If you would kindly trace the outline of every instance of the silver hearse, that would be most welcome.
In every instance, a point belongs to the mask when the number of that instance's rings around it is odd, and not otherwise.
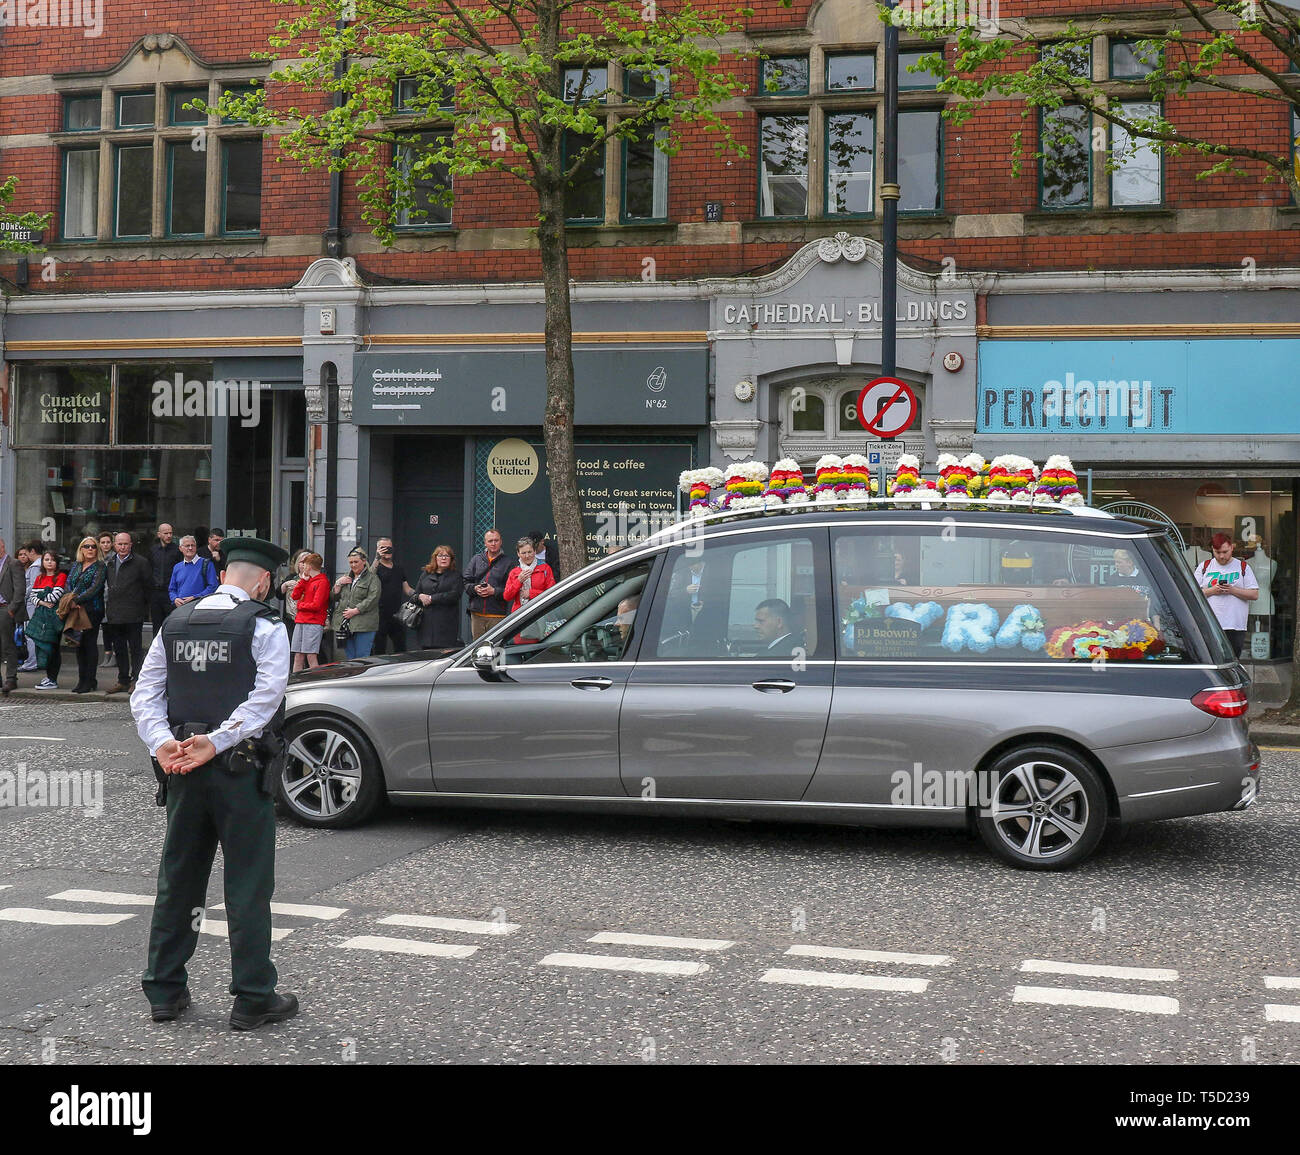
[[[280,784],[280,801],[298,821],[323,828],[362,822],[382,803],[685,814],[873,825],[973,826],[992,853],[1020,868],[1057,869],[1075,865],[1093,852],[1107,825],[1245,809],[1256,799],[1260,762],[1245,721],[1248,681],[1182,559],[1160,528],[1085,508],[1016,510],[978,505],[911,508],[874,504],[714,515],[682,522],[577,572],[456,654],[421,653],[340,663],[293,677],[286,702],[291,749]]]

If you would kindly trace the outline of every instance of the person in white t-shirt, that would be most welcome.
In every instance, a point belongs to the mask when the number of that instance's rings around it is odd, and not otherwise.
[[[1245,642],[1248,612],[1247,603],[1255,601],[1259,596],[1258,583],[1253,572],[1244,561],[1233,557],[1233,540],[1225,534],[1217,533],[1212,540],[1213,558],[1201,564],[1195,571],[1196,578],[1237,656],[1240,656]]]

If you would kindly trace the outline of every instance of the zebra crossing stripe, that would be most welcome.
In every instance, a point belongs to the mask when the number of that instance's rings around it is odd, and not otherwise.
[[[0,920],[47,925],[76,925],[107,926],[117,924],[136,916],[129,913],[96,913],[27,908],[7,908],[0,911]]]
[[[229,924],[225,921],[203,918],[200,924],[199,933],[224,938],[229,938]],[[293,932],[291,928],[278,928],[272,927],[271,932],[272,941],[280,941]]]
[[[1265,1004],[1265,1017],[1267,1021],[1282,1022],[1293,1022],[1300,1023],[1300,1006],[1291,1005]]]
[[[84,889],[69,889],[50,895],[48,899],[75,902],[82,902],[124,906],[154,906],[156,896],[130,893]]]
[[[1300,977],[1268,976],[1264,976],[1264,982],[1266,989],[1291,989],[1300,990]]]
[[[796,944],[786,950],[785,955],[806,957],[908,965],[939,966],[950,966],[954,961],[953,956],[932,954],[920,954]]]
[[[1059,974],[1101,978],[1128,979],[1142,981],[1176,981],[1179,977],[1177,969],[1146,968],[1093,964],[1082,964],[1031,959],[1023,962],[1020,968],[1022,972]]]
[[[508,935],[520,929],[520,924],[505,923],[488,920],[474,920],[421,915],[395,914],[378,920],[379,924],[431,929],[473,934]]]
[[[605,931],[597,933],[585,941],[590,943],[614,945],[687,949],[706,951],[717,951],[724,950],[736,945],[734,941],[730,940],[695,938]]]
[[[758,981],[767,983],[848,989],[861,989],[902,993],[924,993],[930,984],[928,979],[881,976],[839,972],[828,972],[778,968],[773,968],[764,972]]]
[[[470,957],[480,948],[476,945],[435,943],[416,940],[367,935],[353,937],[340,944],[341,948],[366,950],[434,957],[455,958],[461,959]]]
[[[303,904],[287,903],[271,901],[270,906],[271,914],[312,918],[320,920],[334,920],[347,913],[348,908]],[[225,909],[225,903],[219,903],[209,909],[220,910]]]
[[[707,963],[679,960],[665,960],[559,952],[544,956],[539,965],[584,969],[603,970],[665,975],[692,976],[708,971]]]
[[[1027,986],[1017,985],[1014,990],[1012,1003],[1028,1003],[1113,1009],[1156,1014],[1177,1014],[1179,1010],[1178,1000],[1162,996],[1142,995],[1081,989]]]

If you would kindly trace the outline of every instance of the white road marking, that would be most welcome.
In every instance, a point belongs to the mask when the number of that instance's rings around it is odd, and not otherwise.
[[[348,908],[342,908],[305,904],[283,903],[272,901],[270,906],[271,913],[285,915],[307,917],[322,920],[331,920],[336,919],[346,913]],[[225,903],[219,903],[209,909],[221,910],[225,909]]]
[[[636,973],[689,976],[699,974],[710,969],[702,962],[651,959],[560,952],[546,955],[538,965],[605,970],[626,971]]]
[[[199,933],[225,938],[229,938],[229,925],[226,921],[205,919],[200,922]],[[271,932],[272,941],[280,941],[292,933],[292,928],[278,928],[272,927]]]
[[[110,905],[137,906],[153,906],[156,896],[129,893],[81,889],[71,889],[47,896],[53,900],[61,900],[75,902],[86,902]]]
[[[134,917],[134,914],[110,913],[91,913],[25,908],[7,908],[0,911],[0,920],[51,925],[92,925],[103,926],[114,925]]]
[[[730,940],[696,938],[616,932],[600,932],[585,940],[590,943],[631,946],[644,946],[689,949],[704,951],[715,951],[724,950],[736,944]]]
[[[1300,977],[1264,976],[1264,984],[1267,989],[1300,989]]]
[[[1066,988],[1021,986],[1016,985],[1013,996],[1013,1003],[1033,1003],[1114,1009],[1157,1014],[1178,1014],[1179,1004],[1176,999],[1160,996],[1141,995]]]
[[[431,916],[397,914],[378,919],[380,924],[432,929],[474,934],[505,935],[513,933],[520,928],[520,924],[503,923],[487,920],[473,920]]]
[[[343,948],[368,950],[436,957],[459,958],[468,958],[478,950],[478,946],[461,944],[447,944],[378,936],[358,936],[349,939],[339,945]]]
[[[13,884],[4,884],[0,886],[0,890],[12,888]]]
[[[813,971],[794,969],[774,968],[766,971],[760,978],[760,982],[807,986],[917,993],[925,993],[930,980],[914,978],[904,978],[846,973]]]
[[[44,741],[45,742],[63,742],[68,739],[56,737],[46,737],[30,735],[0,735],[0,740]]]
[[[785,954],[795,956],[883,963],[932,966],[951,966],[954,960],[953,956],[881,951],[796,944],[787,949]]]
[[[1295,1022],[1300,1023],[1300,1006],[1271,1004],[1265,1004],[1265,1017],[1267,1021],[1284,1022]]]
[[[1129,967],[1110,965],[1082,964],[1031,959],[1022,963],[1020,970],[1026,972],[1061,974],[1100,978],[1129,979],[1147,981],[1177,981],[1178,971],[1170,969]]]

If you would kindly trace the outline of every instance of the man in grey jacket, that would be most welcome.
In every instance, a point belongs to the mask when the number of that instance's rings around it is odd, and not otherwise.
[[[6,696],[17,687],[18,649],[14,639],[14,633],[17,626],[26,620],[26,578],[23,566],[15,556],[9,554],[4,540],[0,538],[0,663],[4,668],[4,679],[0,687],[0,693]]]
[[[133,552],[133,540],[127,532],[116,534],[114,542],[114,555],[107,558],[106,599],[105,622],[113,627],[115,656],[118,668],[118,682],[108,690],[109,694],[124,692],[133,687],[143,662],[142,637],[143,624],[148,615],[152,588],[153,572],[150,562],[140,555]]]

